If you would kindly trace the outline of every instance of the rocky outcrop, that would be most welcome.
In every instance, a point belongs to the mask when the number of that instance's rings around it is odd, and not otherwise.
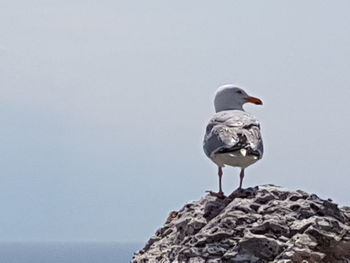
[[[350,262],[350,208],[346,207],[339,208],[331,199],[324,200],[315,195],[300,191],[291,191],[272,185],[266,185],[233,192],[230,196],[222,199],[208,194],[200,200],[185,205],[181,210],[171,212],[166,222],[147,243],[143,249],[134,255],[132,263],[166,263],[170,262],[203,263],[236,262],[276,262],[280,263],[295,262]]]

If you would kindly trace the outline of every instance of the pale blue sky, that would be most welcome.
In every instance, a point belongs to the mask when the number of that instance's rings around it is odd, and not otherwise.
[[[20,0],[0,2],[0,136],[1,140],[0,161],[0,240],[52,240],[145,241],[165,220],[169,211],[179,209],[186,202],[199,199],[206,190],[217,190],[216,166],[202,153],[202,140],[206,123],[213,112],[212,98],[217,87],[225,83],[236,83],[264,101],[264,107],[247,106],[246,110],[254,114],[261,120],[266,151],[264,159],[247,170],[244,186],[272,183],[292,189],[303,189],[344,204],[350,204],[349,181],[349,163],[350,33],[349,1],[156,1],[29,1]],[[228,167],[224,172],[224,191],[229,192],[238,186],[238,171]]]

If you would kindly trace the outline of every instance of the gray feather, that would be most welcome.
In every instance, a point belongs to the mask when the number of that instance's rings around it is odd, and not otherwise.
[[[260,131],[260,125],[257,119],[250,114],[239,110],[230,110],[228,111],[222,111],[215,114],[209,122],[207,126],[203,144],[203,148],[207,156],[209,157],[218,152],[223,152],[239,150],[243,148],[248,150],[248,153],[256,155],[260,158],[262,158],[263,152],[263,144]]]

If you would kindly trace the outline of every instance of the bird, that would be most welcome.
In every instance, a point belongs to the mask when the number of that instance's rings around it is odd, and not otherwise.
[[[244,103],[252,103],[258,105],[263,105],[262,100],[256,97],[250,96],[242,89],[233,84],[226,84],[217,89],[214,100],[215,113],[209,121],[207,125],[203,142],[203,149],[206,155],[218,166],[219,192],[208,191],[209,193],[220,197],[224,197],[222,186],[223,167],[226,165],[240,168],[240,180],[238,189],[242,189],[243,180],[245,173],[245,169],[259,160],[263,158],[263,142],[261,134],[260,123],[256,117],[246,112],[243,108]]]

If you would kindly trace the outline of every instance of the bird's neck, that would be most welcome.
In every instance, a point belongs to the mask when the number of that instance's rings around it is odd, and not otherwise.
[[[223,107],[216,107],[216,112],[226,111],[231,110],[237,110],[244,111],[243,106],[244,105],[235,105],[237,106]]]

